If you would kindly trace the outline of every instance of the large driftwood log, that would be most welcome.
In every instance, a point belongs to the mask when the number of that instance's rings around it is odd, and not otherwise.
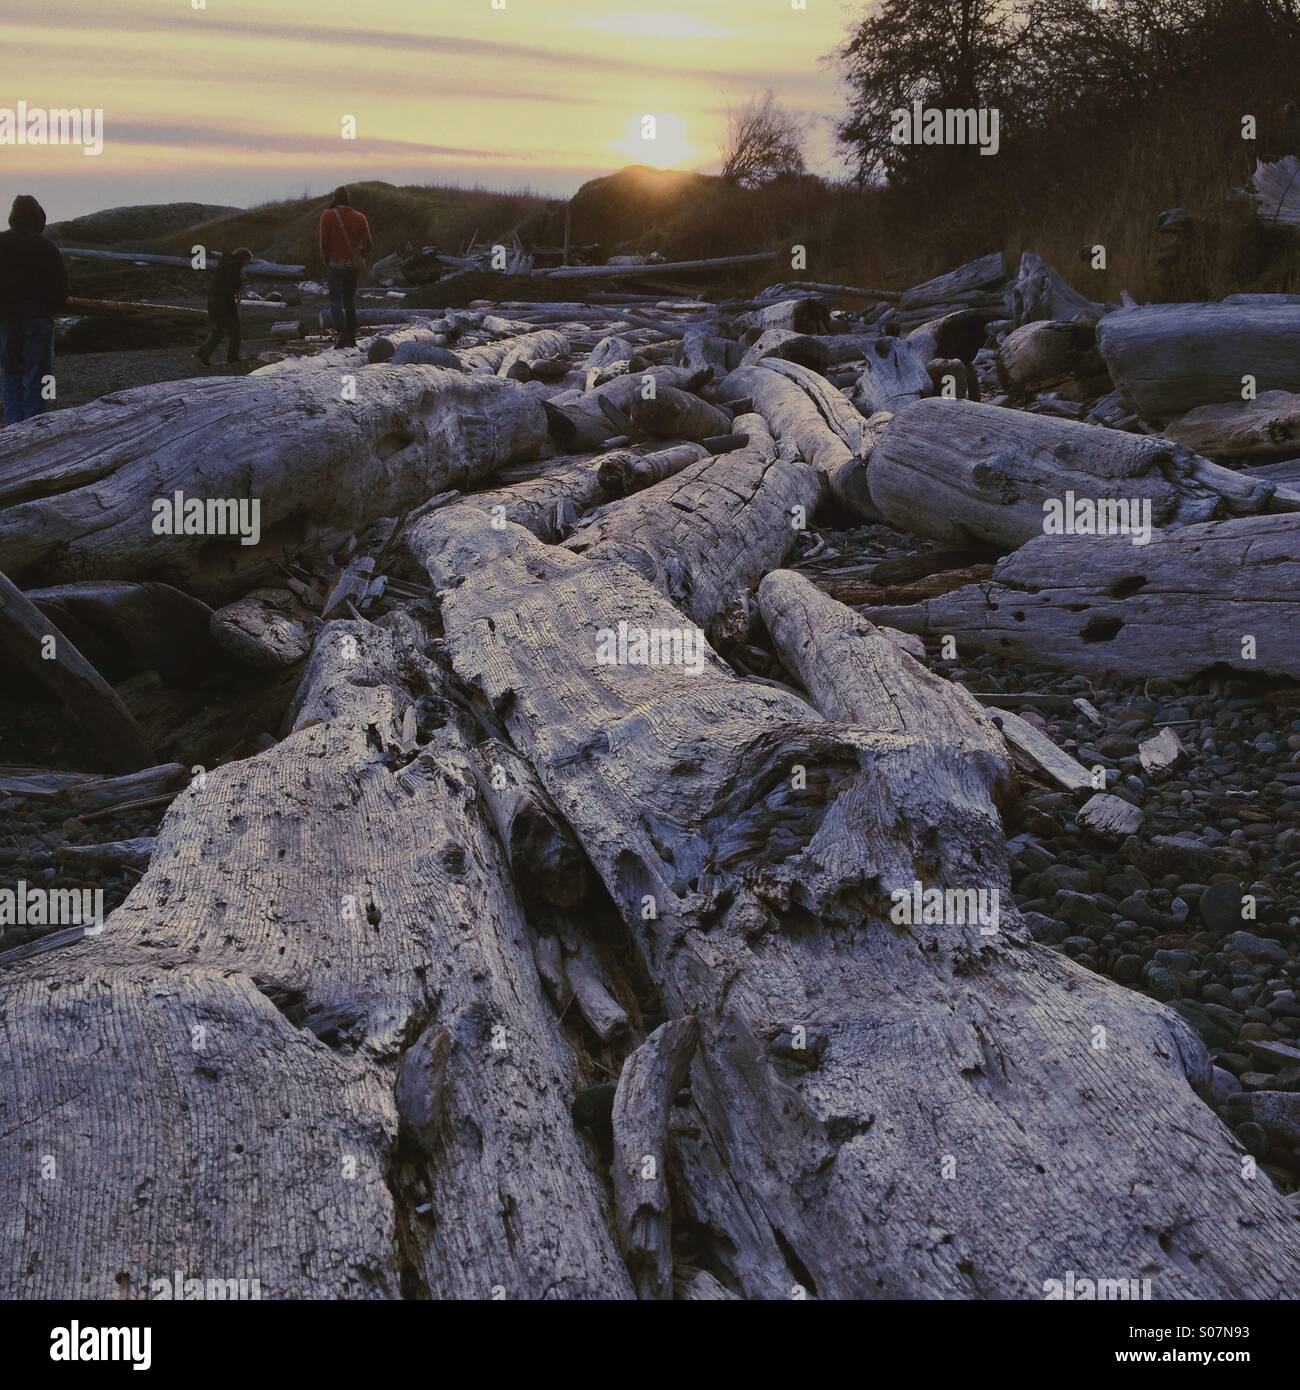
[[[557,542],[567,535],[580,516],[605,497],[599,471],[610,454],[578,457],[558,457],[548,461],[544,469],[533,477],[496,488],[473,492],[462,499],[460,504],[478,509],[499,524],[509,521],[523,526],[544,541]]]
[[[150,868],[93,949],[77,946],[9,968],[0,982],[5,1053],[3,1112],[16,1127],[0,1153],[0,1176],[17,1200],[5,1204],[3,1295],[119,1297],[179,1268],[198,1274],[260,1278],[263,1297],[493,1297],[628,1297],[632,1289],[614,1242],[608,1202],[567,1110],[578,1076],[534,972],[529,931],[481,802],[472,755],[454,710],[430,695],[423,634],[411,623],[346,624],[326,628],[303,680],[296,732],[265,755],[210,772],[177,800],[159,832]],[[40,1174],[38,1154],[56,1155],[62,1198],[50,1202]],[[413,748],[403,729],[412,702],[431,726]],[[439,1100],[436,1091],[437,1029],[449,1034]],[[399,1130],[415,1120],[419,1154],[406,1152]],[[139,1201],[141,1172],[149,1176],[149,1201]]]
[[[544,329],[517,339],[498,367],[496,375],[522,381],[532,380],[545,367],[567,356],[570,350],[568,338],[562,333],[554,330]]]
[[[1273,495],[1269,484],[1228,471],[1161,437],[1148,437],[972,402],[933,398],[914,402],[893,418],[872,454],[866,481],[875,507],[894,526],[951,543],[984,541],[1011,549],[1035,537],[1090,525],[1097,531],[1122,523],[1134,532],[1205,521],[1230,513],[1260,511]],[[1124,507],[1098,508],[1101,498]]]
[[[722,456],[706,456],[676,475],[606,509],[584,525],[565,543],[568,549],[591,558],[619,559],[647,577],[694,622],[707,629],[729,604],[741,600],[767,571],[782,563],[794,545],[802,521],[815,509],[821,484],[816,469],[800,460],[776,456],[776,446],[760,415],[739,416],[736,427],[750,437],[747,446]]]
[[[588,391],[553,395],[544,405],[550,430],[559,447],[571,452],[596,449],[618,432],[607,413],[607,406],[626,414],[637,400],[668,391],[691,392],[704,382],[702,372],[689,368],[665,365],[649,367],[634,374],[620,375]],[[726,433],[730,419],[721,422],[709,415],[704,422],[713,426],[701,435]]]
[[[1111,376],[1127,403],[1141,417],[1158,425],[1201,405],[1240,401],[1250,378],[1257,394],[1273,390],[1300,392],[1300,304],[1200,304],[1141,305],[1109,313],[1098,325],[1100,351]]]
[[[762,264],[774,258],[777,252],[767,252],[680,262],[665,262],[635,265],[577,266],[532,272],[553,280],[563,279],[644,278],[648,276],[676,275],[688,272],[725,270]]]
[[[784,330],[799,335],[828,333],[831,327],[830,314],[821,299],[810,297],[800,297],[765,305],[758,309],[738,316],[734,323],[737,328],[755,330],[761,334],[771,330]]]
[[[1026,942],[1014,919],[986,937],[978,925],[890,924],[894,888],[910,898],[918,881],[957,891],[1005,886],[1005,845],[983,769],[996,764],[997,747],[971,722],[968,737],[983,757],[951,778],[952,706],[920,713],[901,733],[891,679],[865,692],[855,724],[825,721],[793,694],[738,680],[711,659],[696,673],[680,666],[598,662],[598,634],[622,621],[655,630],[680,626],[682,615],[628,568],[549,551],[519,528],[435,533],[447,512],[429,518],[423,541],[456,669],[504,719],[604,879],[672,1016],[698,1018],[699,1046],[689,1082],[695,1123],[677,1133],[686,1203],[728,1282],[746,1296],[788,1296],[793,1285],[817,1296],[1039,1296],[1069,1268],[1144,1270],[1160,1296],[1273,1296],[1300,1273],[1300,1255],[1285,1200],[1262,1184],[1223,1180],[1239,1171],[1239,1146],[1189,1089],[1186,1072],[1209,1073],[1203,1049],[1185,1024],[1165,1009]],[[1152,1168],[1174,1162],[1184,1177],[1178,1186],[1150,1186]],[[1097,1025],[1125,1043],[1099,1055],[1091,1044]],[[811,623],[803,644],[816,644],[822,624]]]
[[[1300,456],[1300,394],[1276,390],[1265,392],[1253,400],[1197,407],[1167,424],[1164,431],[1167,436],[1210,458],[1241,458],[1264,459]]]
[[[1034,252],[1027,251],[1022,254],[1016,278],[1011,288],[1012,317],[1020,324],[1043,320],[1057,320],[1095,322],[1106,314],[1106,306],[1090,300],[1070,286],[1057,271]]]
[[[791,447],[823,474],[829,489],[840,504],[861,515],[876,517],[866,486],[867,461],[878,437],[880,421],[868,421],[824,378],[795,363],[768,359],[761,366],[737,369],[722,383],[722,398],[745,397],[752,401],[756,412],[762,415],[778,444]]]
[[[629,496],[675,475],[690,465],[709,455],[710,451],[702,443],[687,442],[667,449],[641,453],[626,449],[611,451],[600,460],[598,472],[601,488],[612,497]]]
[[[768,358],[779,358],[792,361],[818,372],[824,371],[829,363],[829,353],[824,343],[834,339],[825,339],[780,328],[763,331],[748,348],[741,359],[741,366],[753,366]]]
[[[1083,672],[1114,672],[1133,679],[1149,677],[1187,678],[1221,663],[1243,672],[1300,677],[1300,516],[1294,513],[1233,519],[1156,533],[1148,546],[1134,547],[1128,537],[1040,536],[997,564],[992,581],[964,588],[913,606],[866,609],[869,618],[910,632],[952,634],[961,648],[1017,655]]]
[[[46,582],[87,578],[172,577],[184,590],[224,600],[239,569],[280,554],[281,529],[299,534],[301,520],[348,525],[400,512],[440,491],[482,478],[504,463],[539,454],[548,444],[542,405],[513,382],[484,380],[437,368],[376,366],[356,372],[354,400],[345,381],[325,371],[174,382],[143,386],[4,430],[0,439],[0,567],[12,577],[30,574]],[[258,545],[244,546],[239,535],[194,534],[155,534],[159,503],[173,504],[176,492],[205,511],[223,503],[220,520],[229,521],[242,501],[248,518],[257,503]]]
[[[1113,388],[1097,349],[1096,329],[1091,323],[1042,319],[1029,322],[1014,330],[996,347],[995,364],[1000,384],[1007,392],[1025,394],[1054,390],[1066,399],[1080,401],[1104,394]]]
[[[610,380],[645,367],[646,363],[630,340],[624,337],[608,335],[600,340],[589,354],[585,364],[584,390],[590,391]]]
[[[213,660],[219,657],[207,629],[212,612],[206,604],[170,586],[154,582],[88,581],[25,591],[27,598],[68,636],[87,659],[110,681],[144,670],[155,670],[172,684],[187,684],[211,675]]]
[[[666,1022],[629,1056],[618,1079],[612,1117],[614,1157],[612,1168],[619,1231],[639,1298],[667,1300],[672,1294],[673,1268],[669,1187],[669,1115],[675,1096],[683,1085],[695,1046],[697,1032],[695,1018],[687,1017]]]

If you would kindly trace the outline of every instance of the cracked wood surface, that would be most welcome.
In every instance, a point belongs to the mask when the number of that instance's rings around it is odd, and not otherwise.
[[[999,562],[990,581],[962,588],[914,605],[868,607],[862,611],[873,621],[916,633],[952,634],[960,649],[1024,655],[1079,672],[1186,678],[1222,663],[1237,671],[1300,677],[1300,513],[1235,518],[1155,533],[1149,546],[1134,546],[1129,537],[1039,536]]]
[[[21,1193],[11,1232],[27,1255],[10,1270],[27,1294],[112,1296],[119,1269],[135,1289],[156,1271],[261,1277],[264,1297],[389,1296],[420,1289],[435,1297],[489,1297],[497,1284],[511,1297],[626,1297],[631,1288],[613,1238],[608,1199],[568,1113],[576,1069],[532,966],[532,940],[477,789],[471,749],[452,712],[430,690],[419,630],[409,619],[384,625],[334,623],[323,632],[302,685],[296,730],[268,753],[212,771],[182,794],[164,822],[149,870],[98,939],[12,967],[0,979],[12,1054],[26,1064],[7,1073],[6,1113],[19,1136],[5,1148],[5,1189]],[[438,1124],[428,1129],[429,1156],[401,1154],[393,1087],[404,1051],[434,1024],[450,1034]],[[62,1188],[42,1188],[35,1156],[86,1142],[110,1155],[69,1174]],[[208,1020],[220,1060],[216,1082],[191,1050],[190,1025]],[[101,1086],[86,1085],[84,1055],[105,1071]],[[414,702],[424,733],[412,744],[406,710]],[[56,1042],[75,1022],[79,1046],[69,1053]],[[107,1084],[127,1064],[135,1084]]]
[[[865,690],[844,695],[855,722],[829,721],[795,695],[737,679],[711,653],[699,675],[675,666],[602,665],[596,658],[597,631],[623,620],[650,628],[680,625],[682,614],[627,567],[548,550],[519,527],[496,533],[447,511],[426,518],[416,542],[435,581],[455,670],[505,722],[602,876],[672,1016],[697,1015],[701,1032],[680,1159],[689,1170],[686,1200],[727,1277],[745,1296],[785,1297],[795,1283],[820,1296],[1035,1297],[1065,1269],[1143,1269],[1164,1297],[1279,1295],[1300,1271],[1295,1214],[1273,1189],[1239,1181],[1239,1145],[1187,1085],[1205,1070],[1205,1052],[1186,1025],[1163,1008],[1029,943],[1010,913],[992,938],[977,927],[892,924],[889,892],[915,883],[1007,889],[1006,852],[988,769],[1005,765],[985,725],[970,724],[974,760],[948,751],[954,707],[915,696],[932,720],[899,730],[897,709]],[[811,1068],[782,1042],[796,1025],[820,1040]],[[1174,1166],[1178,1184],[1153,1184],[1149,1174]],[[1150,1112],[1134,1113],[1134,1092],[1150,1097]],[[874,661],[904,662],[891,643]]]
[[[264,564],[281,536],[299,535],[304,524],[356,526],[366,520],[396,513],[450,487],[463,487],[511,461],[537,455],[548,445],[542,405],[514,382],[485,379],[439,368],[375,366],[356,371],[356,400],[344,400],[341,375],[326,370],[169,382],[139,387],[6,429],[0,437],[0,567],[12,579],[35,573],[44,582],[89,578],[174,577],[184,590],[208,598],[239,597],[251,584],[239,582],[241,570]],[[236,536],[154,535],[154,500],[179,490],[188,498],[258,500],[262,542],[245,548]]]

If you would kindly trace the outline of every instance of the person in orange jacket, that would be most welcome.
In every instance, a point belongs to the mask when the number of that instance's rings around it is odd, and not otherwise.
[[[369,223],[365,216],[351,206],[349,190],[344,186],[335,190],[329,205],[322,211],[318,233],[319,251],[326,268],[333,324],[337,335],[335,347],[355,347],[356,321],[355,297],[361,268],[373,244]]]

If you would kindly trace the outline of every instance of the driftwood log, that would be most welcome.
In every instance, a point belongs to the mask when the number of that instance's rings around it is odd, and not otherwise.
[[[860,515],[877,516],[866,489],[867,463],[878,436],[882,420],[869,421],[821,376],[795,363],[770,358],[759,366],[737,369],[722,383],[722,398],[743,397],[750,399],[756,412],[762,415],[778,444],[792,448],[824,476],[828,488],[840,504]]]
[[[972,402],[934,398],[914,402],[893,418],[871,455],[866,481],[873,505],[894,526],[954,544],[983,541],[1011,549],[1046,533],[1054,516],[1060,528],[1104,530],[1107,523],[1097,503],[1105,498],[1125,505],[1112,516],[1137,532],[1145,518],[1147,528],[1185,525],[1229,514],[1261,511],[1273,496],[1270,484],[1225,469],[1159,437],[1147,437]]]
[[[334,624],[323,634],[303,682],[296,732],[265,755],[210,772],[175,803],[159,834],[149,871],[94,946],[72,946],[10,967],[1,981],[5,1114],[19,1118],[0,1159],[6,1192],[3,1296],[136,1297],[176,1269],[260,1279],[263,1297],[468,1297],[628,1297],[632,1289],[614,1240],[608,1202],[563,1099],[576,1085],[574,1063],[535,975],[528,929],[479,794],[471,745],[451,708],[405,684],[437,687],[420,655],[426,639],[412,624]],[[69,1198],[49,1203],[30,1174],[38,1155],[53,1154]],[[433,724],[412,744],[401,731],[407,707],[418,701]],[[412,1090],[432,1089],[442,1071],[436,1104],[404,1105]],[[131,1201],[143,1171],[151,1175],[149,1202]]]
[[[1210,458],[1275,459],[1300,456],[1300,395],[1289,391],[1265,391],[1254,400],[1198,407],[1168,423],[1163,431],[1167,436]]]
[[[1247,387],[1257,395],[1273,389],[1300,393],[1300,304],[1272,303],[1230,304],[1157,304],[1125,308],[1104,316],[1098,326],[1100,352],[1114,382],[1131,408],[1144,419],[1158,425],[1201,405],[1242,401]]]
[[[951,753],[953,706],[899,716],[893,678],[859,697],[852,725],[825,719],[796,696],[737,680],[711,658],[698,673],[677,666],[598,663],[598,630],[626,622],[658,629],[681,625],[682,615],[626,566],[549,552],[521,529],[466,528],[443,512],[428,519],[424,544],[456,670],[504,719],[599,872],[673,1017],[695,1016],[700,1034],[676,1151],[693,1220],[719,1236],[712,1253],[728,1286],[747,1296],[1037,1295],[1066,1268],[1147,1268],[1165,1296],[1282,1288],[1279,1264],[1297,1265],[1296,1243],[1283,1198],[1259,1184],[1223,1183],[1212,1171],[1238,1171],[1238,1148],[1187,1083],[1209,1072],[1202,1046],[1180,1018],[1025,941],[1014,921],[990,939],[977,927],[886,926],[892,887],[1004,884],[1005,849],[994,805],[1006,778],[995,731],[969,717],[970,760]],[[1142,1176],[1174,1154],[1212,1219],[1189,1223],[1186,1190],[1152,1190]],[[1097,1023],[1128,1044],[1100,1061],[1087,1043]],[[1107,1133],[1107,1163],[1078,1159],[1082,1133]],[[824,624],[811,623],[793,648],[815,646]],[[1041,1075],[1045,1055],[1078,1079]],[[811,801],[794,790],[804,779],[822,789]],[[1133,1093],[1152,1102],[1136,1113]]]
[[[237,597],[249,586],[238,577],[301,539],[304,524],[356,526],[486,475],[504,463],[539,454],[548,444],[542,406],[513,382],[483,380],[436,368],[379,366],[356,372],[352,400],[348,380],[324,370],[147,385],[7,429],[0,436],[0,568],[14,578],[30,576],[40,582],[157,576],[209,600]],[[172,504],[177,492],[206,512],[217,506],[224,521],[258,504],[259,543],[245,547],[239,535],[213,534],[206,519],[202,534],[155,534],[156,501]]]
[[[866,609],[867,617],[910,632],[952,634],[960,649],[1023,655],[1080,672],[1113,672],[1132,679],[1150,677],[1187,678],[1221,663],[1237,671],[1300,678],[1300,514],[1242,517],[1155,533],[1149,546],[1135,547],[1127,536],[1039,536],[996,565],[992,581],[964,588],[913,606]]]

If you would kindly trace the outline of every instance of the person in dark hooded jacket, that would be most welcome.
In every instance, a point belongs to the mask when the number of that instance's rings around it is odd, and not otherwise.
[[[40,414],[48,407],[46,385],[54,381],[54,317],[64,308],[68,295],[68,280],[60,251],[43,234],[46,224],[46,213],[34,196],[20,194],[14,201],[8,220],[9,230],[0,233],[0,367],[3,373],[3,404],[6,424],[13,424]]]

